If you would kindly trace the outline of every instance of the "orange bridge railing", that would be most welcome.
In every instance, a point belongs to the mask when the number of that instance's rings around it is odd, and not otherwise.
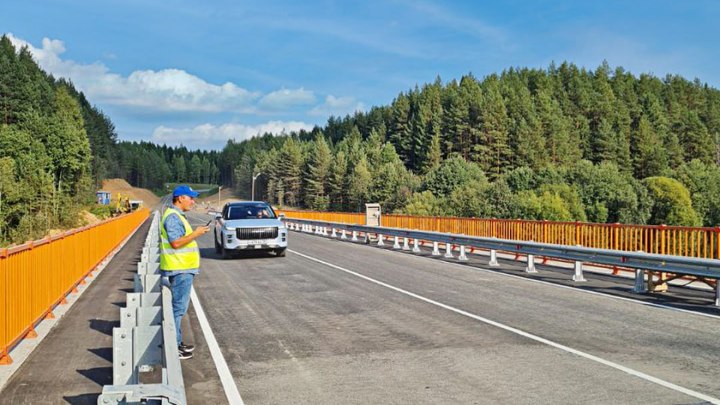
[[[134,212],[93,225],[72,230],[55,236],[0,250],[0,364],[10,364],[12,361],[9,355],[10,349],[22,339],[36,337],[35,327],[41,320],[54,317],[53,310],[57,305],[65,303],[67,295],[76,291],[77,285],[85,283],[85,278],[91,276],[91,272],[136,229],[149,217],[149,210],[144,208]]]
[[[567,245],[574,245],[602,249],[609,249],[716,259],[720,258],[720,228],[667,226],[663,225],[637,225],[564,222],[448,217],[413,216],[393,214],[382,214],[381,226],[461,234],[466,235]],[[365,214],[360,213],[313,212],[309,211],[281,210],[290,218],[305,219],[360,224],[365,224]]]

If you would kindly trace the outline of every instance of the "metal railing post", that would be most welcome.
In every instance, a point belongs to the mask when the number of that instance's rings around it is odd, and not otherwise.
[[[527,256],[527,265],[525,269],[526,274],[527,273],[537,273],[537,271],[535,267],[534,256],[535,255],[530,254],[528,255]]]
[[[450,243],[446,243],[446,252],[444,256],[446,258],[454,258],[454,256],[452,252],[452,244]]]
[[[434,256],[438,256],[441,254],[439,250],[439,244],[437,241],[433,241],[433,246],[432,255]]]
[[[498,263],[497,256],[497,250],[493,249],[491,250],[490,251],[490,260],[488,264],[490,266],[494,267],[498,267],[501,265]]]
[[[419,243],[417,238],[414,238],[413,241],[413,247],[412,251],[416,253],[418,253],[421,251],[419,247]]]
[[[460,253],[458,257],[458,260],[463,261],[468,261],[468,259],[466,255],[465,247],[464,245],[460,245]]]
[[[578,282],[585,282],[586,280],[583,275],[583,262],[579,261],[575,261],[574,264],[574,270],[573,281]]]
[[[645,283],[645,275],[646,271],[642,269],[636,269],[635,272],[635,281],[634,285],[633,292],[638,293],[647,293],[647,287]]]

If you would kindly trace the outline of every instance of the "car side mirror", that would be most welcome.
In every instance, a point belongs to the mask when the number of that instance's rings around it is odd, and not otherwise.
[[[278,216],[278,217],[280,220],[284,220],[286,217],[285,213],[280,213]]]
[[[218,220],[222,219],[222,215],[217,215],[216,214],[215,219]]]

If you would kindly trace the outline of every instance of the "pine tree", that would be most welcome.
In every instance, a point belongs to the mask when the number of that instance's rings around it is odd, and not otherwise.
[[[642,115],[634,132],[632,145],[633,165],[635,178],[642,179],[649,177],[660,175],[667,167],[667,156],[660,140],[655,133],[648,119]]]
[[[355,166],[349,181],[349,189],[350,209],[356,212],[361,212],[363,208],[363,204],[366,203],[369,195],[372,180],[372,176],[368,168],[366,158],[362,157]]]
[[[284,203],[292,207],[297,207],[300,201],[300,196],[302,181],[303,156],[301,148],[297,141],[293,138],[289,138],[283,145],[280,151],[280,159],[278,163],[283,181],[284,185]]]
[[[392,119],[388,139],[395,147],[401,157],[406,164],[409,164],[411,153],[411,145],[410,102],[410,98],[401,92],[391,106],[392,112]]]
[[[348,201],[348,196],[346,184],[347,182],[347,175],[348,163],[345,151],[339,150],[336,154],[331,167],[328,182],[330,201],[330,211],[343,211],[347,209]]]
[[[329,174],[332,155],[329,147],[323,135],[317,135],[314,141],[308,160],[305,177],[306,182],[305,189],[305,203],[308,208],[321,211],[327,210],[329,203],[329,199],[327,183]]]
[[[505,105],[496,80],[489,80],[485,91],[483,95],[481,107],[481,143],[473,145],[473,150],[475,153],[475,161],[478,161],[485,172],[492,178],[497,178],[509,167],[510,161],[511,150],[508,144],[507,127],[507,114]]]

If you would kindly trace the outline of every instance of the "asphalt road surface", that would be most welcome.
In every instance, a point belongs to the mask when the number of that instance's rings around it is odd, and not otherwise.
[[[625,297],[629,284],[602,277],[589,280],[584,290],[510,275],[522,266],[505,261],[500,271],[483,269],[483,258],[461,265],[448,261],[382,248],[291,232],[287,256],[282,258],[269,254],[254,254],[223,261],[213,250],[212,231],[199,240],[202,250],[202,269],[194,287],[228,370],[245,404],[476,404],[503,403],[692,404],[716,402],[720,395],[720,320],[704,295],[696,299],[706,312],[697,314],[589,292],[593,288]],[[224,392],[194,309],[186,335],[198,345],[195,358],[182,363],[190,403],[226,402]],[[207,222],[208,215],[190,213],[193,225]]]

